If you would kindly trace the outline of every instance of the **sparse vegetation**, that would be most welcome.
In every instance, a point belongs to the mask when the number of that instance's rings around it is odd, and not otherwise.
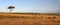
[[[57,18],[59,18],[60,16],[57,15],[48,15],[48,14],[37,14],[35,15],[35,14],[13,14],[13,13],[11,13],[9,14],[9,13],[0,13],[0,25],[58,25],[59,24],[60,25],[60,21],[59,22]],[[49,17],[52,16],[52,17]],[[52,18],[54,18],[52,19]],[[48,17],[47,16],[48,16]],[[46,17],[47,17],[47,18]]]

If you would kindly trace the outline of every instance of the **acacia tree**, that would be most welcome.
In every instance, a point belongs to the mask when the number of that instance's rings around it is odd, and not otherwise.
[[[12,6],[10,6],[7,8],[11,10],[8,12],[10,12],[16,7]]]

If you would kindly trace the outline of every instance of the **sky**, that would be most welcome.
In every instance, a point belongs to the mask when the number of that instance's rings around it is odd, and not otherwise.
[[[9,6],[14,6],[15,8],[15,10],[14,8],[12,12],[26,12],[30,13],[28,12],[37,13],[60,13],[60,0],[0,0],[0,12],[9,12],[9,9],[6,8]]]

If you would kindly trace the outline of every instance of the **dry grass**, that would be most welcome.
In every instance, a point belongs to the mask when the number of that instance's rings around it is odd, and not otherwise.
[[[51,15],[47,14],[10,14],[4,13],[0,13],[0,25],[60,25],[60,15],[55,15],[49,14]]]

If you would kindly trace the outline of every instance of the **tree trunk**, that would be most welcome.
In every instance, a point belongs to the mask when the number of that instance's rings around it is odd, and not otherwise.
[[[12,9],[10,9],[9,13],[11,13]]]

